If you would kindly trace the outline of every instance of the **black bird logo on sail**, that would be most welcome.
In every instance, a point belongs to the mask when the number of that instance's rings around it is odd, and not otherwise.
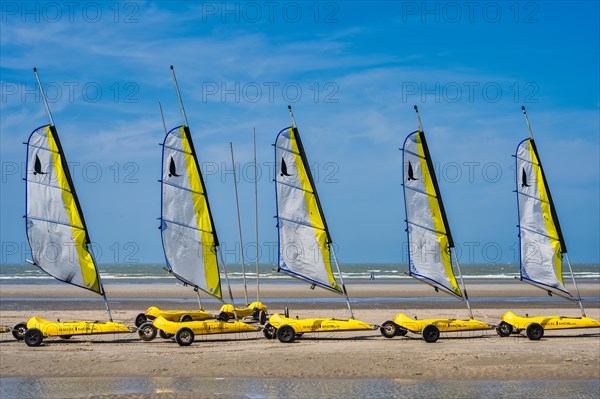
[[[287,166],[283,157],[282,156],[281,165],[281,171],[280,176],[292,176],[292,175],[288,173]]]
[[[414,171],[411,163],[409,160],[408,169],[408,175],[407,180],[410,181],[414,181],[418,180],[418,179],[414,177]]]
[[[177,174],[176,167],[175,163],[172,157],[170,158],[169,173],[169,177],[174,177],[172,176],[178,177],[182,175]]]
[[[527,182],[527,175],[524,168],[522,168],[522,176],[521,181],[522,179],[521,186],[522,187],[530,187],[530,186]]]
[[[34,170],[33,174],[35,175],[39,174],[41,175],[48,174],[42,171],[42,166],[38,156],[36,154],[35,159],[34,166]]]

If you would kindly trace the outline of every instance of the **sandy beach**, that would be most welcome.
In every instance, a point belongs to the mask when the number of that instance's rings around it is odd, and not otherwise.
[[[30,348],[6,334],[0,335],[0,372],[3,377],[162,377],[174,372],[180,377],[229,377],[374,378],[424,380],[600,380],[600,330],[548,330],[542,340],[535,342],[520,334],[501,339],[493,330],[443,334],[437,343],[427,344],[416,334],[386,340],[378,331],[308,334],[290,345],[265,339],[262,332],[224,335],[197,336],[193,345],[181,348],[172,340],[156,339],[150,342],[141,342],[135,333],[128,334],[76,337],[66,340],[48,337],[40,348]],[[33,286],[3,285],[0,289],[1,305],[0,324],[10,326],[36,315],[49,320],[105,320],[106,316],[101,299],[82,290],[61,285]],[[431,291],[418,284],[388,284],[358,284],[350,288],[355,303],[355,318],[374,324],[380,324],[401,312],[411,317],[425,318],[434,317],[464,318],[468,314],[460,301],[436,303],[415,307],[413,301],[402,307],[402,296],[432,295]],[[575,304],[564,301],[549,301],[530,287],[516,283],[497,284],[485,283],[471,285],[470,296],[484,293],[489,300],[474,305],[475,318],[488,323],[498,323],[504,311],[511,310],[518,314],[580,316]],[[152,305],[167,309],[195,309],[193,303],[178,303],[171,298],[194,299],[191,290],[176,286],[114,285],[107,288],[115,321],[131,326],[136,315]],[[325,317],[348,318],[343,302],[317,302],[315,298],[330,296],[322,290],[309,291],[303,284],[284,284],[265,287],[263,298],[271,313],[281,311],[281,298],[307,298],[289,305],[291,317]],[[584,297],[598,296],[598,283],[585,283],[580,286]],[[397,300],[379,305],[373,302],[360,302],[361,297],[395,296]],[[596,300],[587,305],[587,316],[599,319],[600,311]],[[529,295],[533,302],[509,302],[500,299]],[[217,311],[217,304],[207,304],[207,311]],[[240,287],[235,287],[234,294],[240,297]]]

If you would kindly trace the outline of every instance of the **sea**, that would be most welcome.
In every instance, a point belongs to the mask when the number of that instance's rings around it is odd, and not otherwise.
[[[121,263],[117,264],[98,264],[102,281],[106,284],[173,284],[174,279],[167,270],[164,264],[152,263],[134,263],[128,264]],[[349,263],[340,265],[344,280],[348,283],[366,281],[374,279],[392,281],[411,279],[407,274],[407,264],[378,263],[368,264]],[[61,284],[37,267],[27,263],[20,264],[0,264],[0,284]],[[466,280],[512,280],[519,275],[519,266],[515,264],[462,264],[461,269],[463,276]],[[261,284],[272,284],[293,282],[297,281],[286,275],[276,271],[276,264],[259,264],[259,279]],[[583,263],[573,265],[574,278],[578,281],[600,281],[600,264]],[[242,265],[235,264],[227,266],[227,275],[232,284],[243,283]],[[249,282],[256,281],[256,266],[245,264],[246,277]],[[568,274],[565,270],[565,280]]]

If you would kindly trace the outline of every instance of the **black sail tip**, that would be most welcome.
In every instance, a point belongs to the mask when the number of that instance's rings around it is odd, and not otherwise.
[[[37,72],[37,68],[35,66],[33,69],[34,72]]]
[[[522,106],[522,111],[525,111],[525,106]]]
[[[417,105],[414,105],[414,110],[417,111],[418,111],[418,109]]]
[[[173,70],[174,69],[173,65],[170,65],[170,69]]]
[[[288,104],[288,109],[291,110],[292,109],[290,104],[289,106]]]

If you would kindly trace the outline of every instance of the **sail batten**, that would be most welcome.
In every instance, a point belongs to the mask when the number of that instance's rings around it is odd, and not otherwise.
[[[193,286],[219,299],[222,298],[221,286],[217,254],[218,240],[204,183],[188,127],[184,125],[174,128],[166,134],[162,148],[161,209],[161,232],[164,252],[168,268],[174,276],[186,284]]]
[[[572,294],[565,288],[562,274],[563,256],[567,251],[559,222],[539,155],[533,138],[529,138],[520,142],[517,147],[515,157],[516,166],[515,175],[519,220],[520,262],[520,274],[522,279],[545,290],[555,290],[572,300]]]
[[[57,132],[53,125],[46,125],[32,131],[27,143],[26,206],[26,231],[34,264],[48,274],[59,280],[104,295],[97,268],[89,246],[90,240],[84,218]]]
[[[279,248],[278,269],[294,277],[341,294],[345,293],[342,288],[337,282],[332,272],[331,239],[325,218],[298,130],[294,127],[289,127],[279,132],[274,146],[275,150],[276,174],[275,178]]]
[[[408,254],[409,266],[409,275],[452,295],[463,298],[463,294],[455,278],[452,266],[451,251],[454,245],[430,155],[424,133],[419,130],[408,135],[402,148],[403,158],[403,186],[406,216],[406,228],[409,246]]]

